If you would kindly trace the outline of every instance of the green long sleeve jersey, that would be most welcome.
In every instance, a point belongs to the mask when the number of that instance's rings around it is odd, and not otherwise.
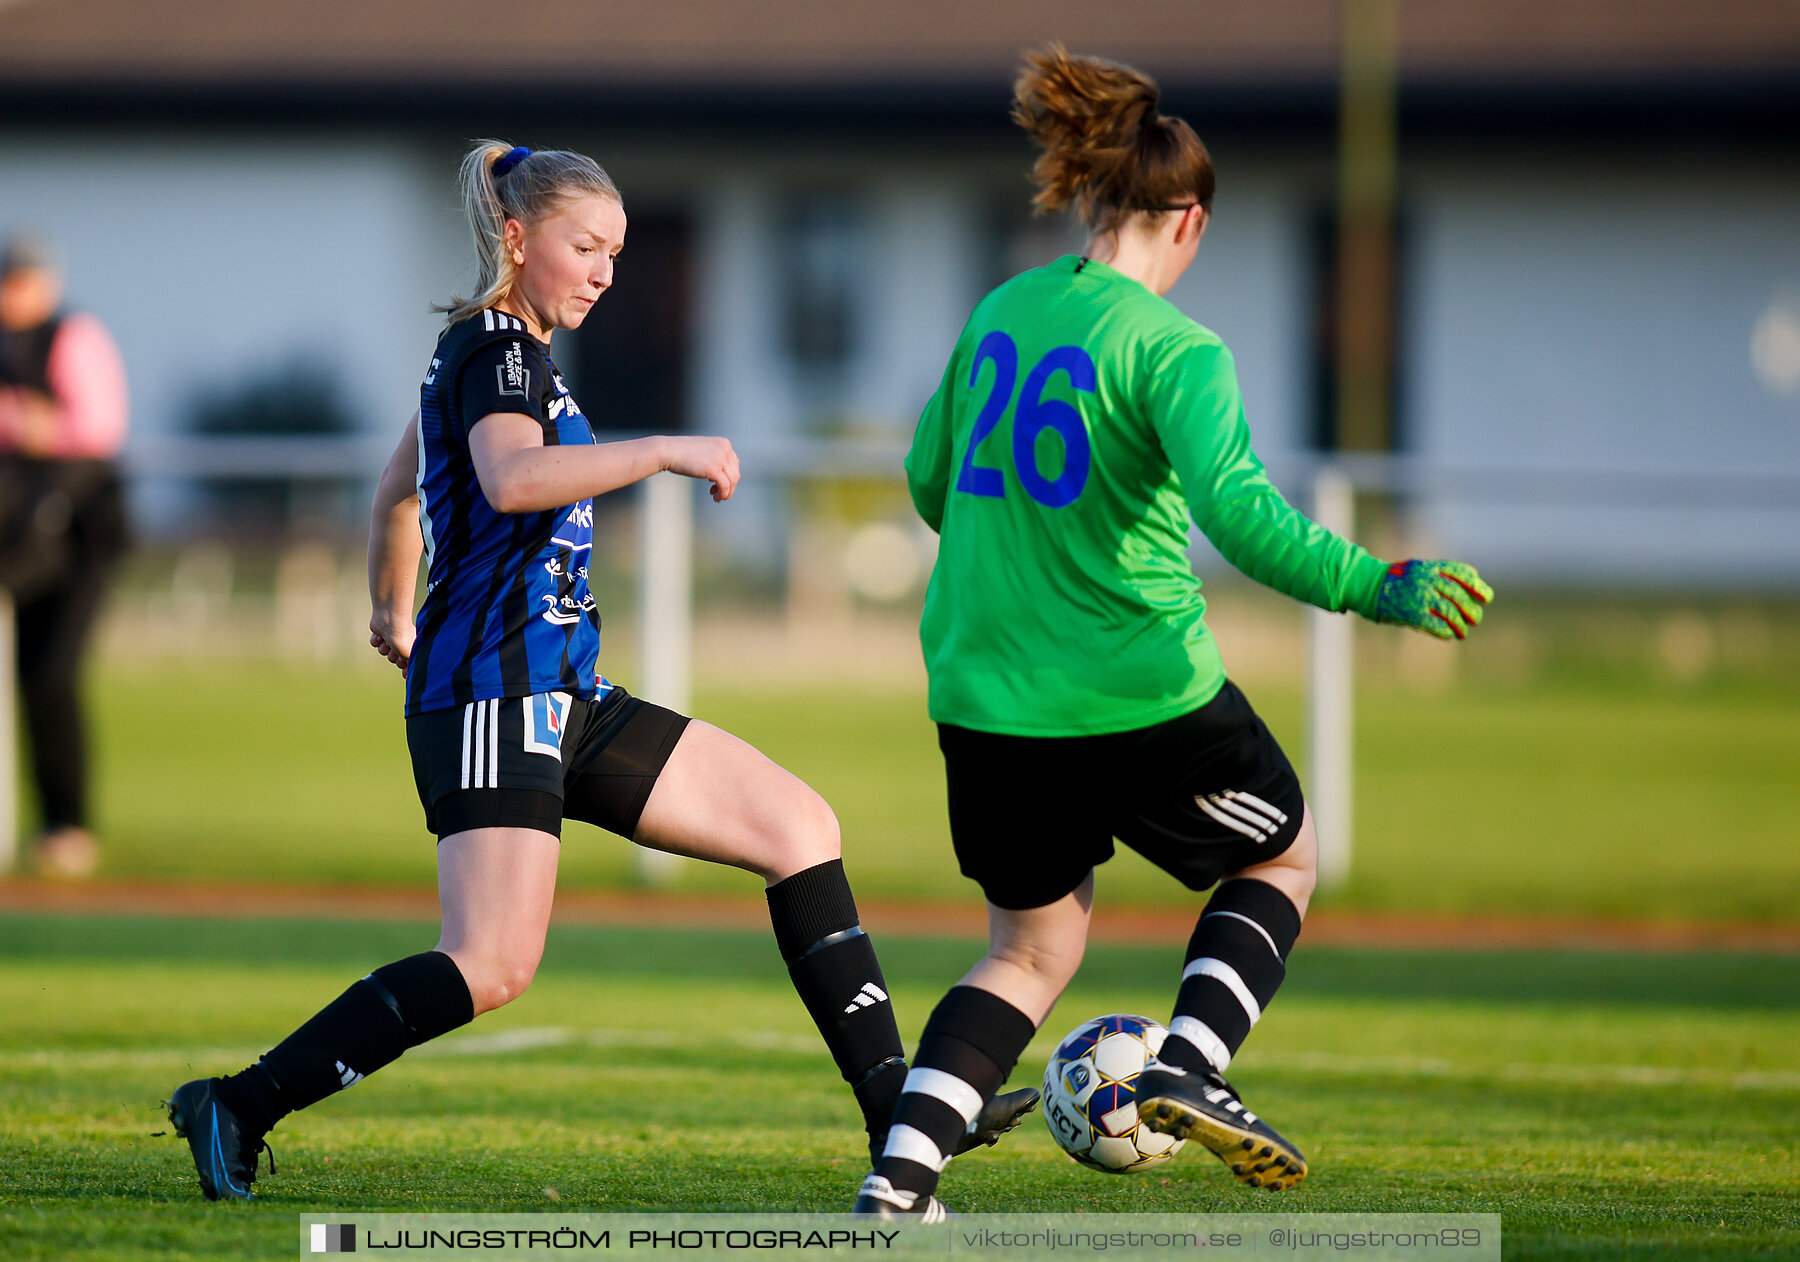
[[[920,627],[934,720],[980,730],[1030,736],[1069,736],[1131,730],[1188,712],[1214,697],[1226,677],[1216,643],[1204,623],[1205,600],[1186,555],[1190,519],[1231,563],[1257,581],[1322,608],[1373,614],[1384,564],[1358,546],[1305,519],[1274,489],[1253,450],[1231,355],[1220,339],[1137,281],[1098,263],[1067,256],[1002,284],[978,304],[917,427],[905,467],[914,504],[941,538]]]

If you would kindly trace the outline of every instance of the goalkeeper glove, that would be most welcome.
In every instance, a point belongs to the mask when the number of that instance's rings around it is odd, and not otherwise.
[[[1463,639],[1483,619],[1484,607],[1493,598],[1493,591],[1472,566],[1457,561],[1412,559],[1390,564],[1377,593],[1375,622],[1408,626],[1439,638]]]

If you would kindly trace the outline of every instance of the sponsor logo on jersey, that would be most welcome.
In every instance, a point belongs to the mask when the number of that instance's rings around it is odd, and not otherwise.
[[[543,567],[548,574],[554,577],[572,577],[578,580],[586,580],[588,576],[587,566],[575,566],[559,554],[545,561]]]
[[[554,420],[559,414],[566,413],[570,418],[582,414],[581,409],[570,393],[560,374],[552,374],[555,391],[558,397],[551,406],[549,416]]]
[[[597,606],[591,593],[583,592],[579,598],[570,593],[559,597],[546,594],[539,599],[549,606],[542,614],[544,620],[556,625],[572,625],[580,621],[588,613],[593,611]]]
[[[424,384],[428,386],[435,384],[439,370],[441,366],[441,359],[437,357],[433,357],[427,374],[424,379]]]
[[[496,368],[499,395],[526,396],[530,391],[530,370],[524,366],[524,354],[522,344],[514,340],[507,348],[504,354],[504,362]]]

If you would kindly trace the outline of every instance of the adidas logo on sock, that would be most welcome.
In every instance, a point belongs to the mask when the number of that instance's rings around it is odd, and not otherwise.
[[[364,1075],[348,1067],[341,1061],[336,1061],[335,1065],[341,1079],[342,1088],[347,1088],[362,1080]]]
[[[860,1008],[866,1008],[888,1000],[889,996],[878,986],[871,982],[865,984],[850,1004],[845,1007],[843,1011],[847,1014],[853,1013]]]

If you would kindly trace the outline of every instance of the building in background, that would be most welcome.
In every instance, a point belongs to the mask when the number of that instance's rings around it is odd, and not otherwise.
[[[138,443],[190,429],[211,400],[304,376],[370,434],[398,433],[441,320],[428,307],[469,283],[472,268],[451,179],[464,142],[477,135],[587,150],[607,165],[625,190],[632,226],[616,289],[557,354],[594,419],[623,431],[676,428],[725,432],[744,446],[794,434],[907,433],[973,300],[1001,277],[1071,246],[1064,228],[1027,218],[1027,143],[1004,119],[1017,54],[1050,38],[1146,68],[1214,150],[1221,182],[1207,245],[1172,299],[1234,347],[1259,447],[1277,463],[1329,433],[1331,358],[1325,331],[1332,237],[1337,7],[1328,0],[1247,3],[910,0],[892,5],[674,0],[655,6],[544,0],[508,11],[437,0],[358,6],[283,0],[49,0],[0,8],[0,223],[35,222],[74,247],[69,289],[115,328],[133,373]],[[1423,504],[1413,520],[1427,539],[1501,577],[1800,581],[1795,506],[1730,494],[1729,474],[1800,466],[1800,11],[1790,0],[1678,3],[1411,0],[1403,6],[1397,448],[1447,466],[1723,473],[1686,504],[1681,489],[1455,497]],[[781,545],[776,496],[754,487],[736,516],[735,545],[773,563]],[[149,527],[182,529],[194,500],[146,487]]]

